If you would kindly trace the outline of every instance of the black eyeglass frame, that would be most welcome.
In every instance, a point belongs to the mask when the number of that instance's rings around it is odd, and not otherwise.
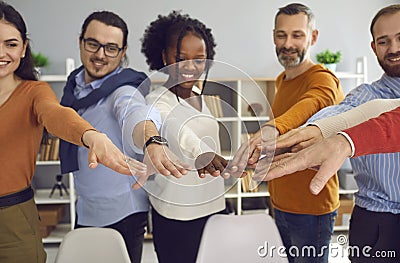
[[[102,44],[95,39],[89,38],[82,38],[83,44],[85,50],[91,53],[97,53],[102,47],[105,55],[106,56],[112,58],[116,58],[124,48],[125,47],[118,47],[118,45],[110,44]],[[98,46],[96,50],[89,50],[86,45],[87,41],[91,41],[96,43]],[[114,48],[118,49],[118,50],[117,54],[112,56],[107,53],[108,52],[106,48],[111,46]]]

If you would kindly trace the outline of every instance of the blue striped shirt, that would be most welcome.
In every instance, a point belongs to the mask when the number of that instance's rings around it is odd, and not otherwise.
[[[371,211],[382,212],[388,212],[400,215],[400,153],[389,153],[387,154],[373,154],[350,159],[355,177],[359,190],[355,195],[355,203],[359,206]],[[330,116],[335,115],[374,99],[391,99],[400,98],[400,78],[389,77],[385,73],[382,78],[370,84],[363,84],[352,90],[340,104],[324,108],[309,119],[307,123]]]

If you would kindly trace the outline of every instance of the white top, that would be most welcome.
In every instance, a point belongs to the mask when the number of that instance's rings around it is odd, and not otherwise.
[[[161,135],[167,139],[169,144],[169,149],[179,158],[184,162],[188,163],[193,169],[181,178],[176,178],[172,176],[155,175],[154,180],[149,180],[145,187],[149,194],[150,201],[154,209],[163,216],[171,219],[184,220],[190,220],[202,217],[225,209],[224,188],[224,181],[222,177],[213,177],[207,173],[206,178],[199,178],[195,165],[195,160],[201,153],[210,152],[220,153],[219,130],[218,122],[211,114],[202,98],[202,110],[200,111],[194,108],[182,98],[177,99],[176,95],[163,86],[157,88],[146,97],[147,103],[156,107],[160,112],[162,118]]]

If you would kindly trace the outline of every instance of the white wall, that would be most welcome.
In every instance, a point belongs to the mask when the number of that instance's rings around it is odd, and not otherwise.
[[[83,20],[94,10],[109,10],[118,13],[128,24],[130,30],[128,55],[131,67],[148,72],[144,57],[140,52],[140,39],[147,25],[159,14],[166,14],[174,9],[178,9],[203,21],[207,26],[211,27],[218,45],[216,59],[226,62],[238,67],[254,77],[275,77],[282,69],[276,58],[272,37],[273,21],[278,8],[291,2],[290,1],[272,0],[251,0],[247,1],[219,0],[187,1],[179,0],[113,0],[70,0],[66,1],[48,0],[12,0],[7,1],[21,12],[26,21],[32,42],[33,50],[42,52],[50,57],[51,63],[48,73],[64,74],[65,57],[73,57],[79,64],[78,37]],[[338,0],[334,1],[318,0],[305,0],[301,2],[310,7],[315,13],[320,34],[316,45],[312,49],[312,58],[318,52],[328,48],[334,51],[341,50],[344,57],[338,66],[338,71],[355,71],[355,58],[364,55],[368,56],[368,81],[372,81],[380,77],[382,72],[370,47],[371,37],[369,31],[371,19],[380,8],[398,2],[393,0],[375,0],[371,1],[359,0]],[[218,76],[222,77],[235,77],[233,76]]]

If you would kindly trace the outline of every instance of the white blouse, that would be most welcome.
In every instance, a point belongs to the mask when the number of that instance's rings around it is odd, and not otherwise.
[[[201,112],[194,108],[182,98],[177,99],[176,95],[161,85],[153,91],[146,97],[147,104],[152,105],[159,110],[162,118],[162,122],[160,134],[168,140],[170,150],[182,161],[190,165],[193,169],[180,178],[158,174],[154,175],[154,180],[149,180],[145,187],[149,194],[150,201],[154,209],[160,214],[167,218],[181,220],[190,220],[202,217],[225,209],[224,188],[224,179],[220,176],[216,178],[206,173],[206,178],[200,178],[195,167],[195,160],[201,154],[207,152],[214,152],[220,154],[219,127],[217,120],[211,114],[203,99]]]

